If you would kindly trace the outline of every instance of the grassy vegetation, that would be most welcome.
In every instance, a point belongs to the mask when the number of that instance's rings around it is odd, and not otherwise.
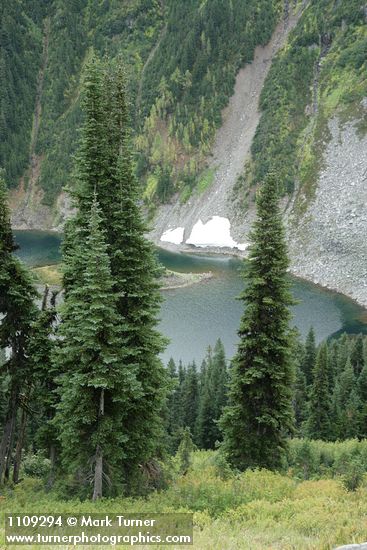
[[[41,479],[27,477],[13,489],[9,488],[0,501],[0,512],[37,512],[68,513],[175,512],[194,511],[194,548],[213,550],[232,549],[265,550],[269,549],[326,550],[345,543],[361,542],[367,539],[367,528],[365,520],[367,509],[367,480],[363,475],[355,491],[348,491],[340,474],[335,474],[333,479],[325,472],[320,480],[320,471],[308,480],[300,480],[291,469],[286,474],[274,473],[265,470],[250,471],[240,474],[231,473],[215,451],[197,451],[192,454],[192,464],[186,476],[179,476],[176,460],[172,459],[167,471],[167,488],[153,493],[143,499],[121,498],[93,503],[61,499],[57,492],[46,493]],[[333,453],[340,458],[346,452],[350,460],[356,451],[364,453],[366,470],[367,442],[352,442],[325,444],[318,442],[311,443],[311,453],[317,453],[326,457]],[[291,456],[298,456],[302,442],[298,440],[291,444]],[[28,474],[37,470],[37,460],[32,464],[26,461]],[[0,533],[0,548],[4,544],[3,531]],[[38,465],[38,473],[42,472]]]
[[[180,273],[165,269],[162,274],[160,279],[161,289],[164,290],[179,288],[192,285],[211,278],[211,273]],[[61,286],[62,280],[62,264],[56,264],[41,267],[33,268],[32,271],[38,284],[47,284],[53,286]]]
[[[51,265],[35,268],[32,270],[36,277],[36,282],[40,283],[52,285],[61,285],[62,279],[62,272],[60,263],[55,265]]]

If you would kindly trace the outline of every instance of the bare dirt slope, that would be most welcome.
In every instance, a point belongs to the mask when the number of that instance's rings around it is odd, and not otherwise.
[[[172,204],[160,206],[152,235],[153,239],[158,243],[164,231],[177,227],[185,227],[184,240],[189,238],[192,228],[200,218],[205,223],[214,215],[226,217],[231,221],[231,233],[238,242],[246,240],[246,235],[253,213],[249,212],[237,219],[230,200],[232,189],[243,169],[245,161],[249,158],[251,144],[260,119],[259,104],[259,97],[274,56],[285,43],[289,33],[296,24],[300,15],[300,11],[287,17],[277,26],[269,43],[265,47],[260,46],[256,48],[253,62],[240,70],[237,76],[233,95],[228,105],[223,112],[223,126],[218,130],[209,161],[209,166],[215,169],[215,176],[212,185],[202,194],[193,196],[182,206],[178,200]]]

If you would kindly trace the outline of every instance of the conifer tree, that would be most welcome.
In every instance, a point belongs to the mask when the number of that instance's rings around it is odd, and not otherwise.
[[[360,437],[365,438],[367,437],[367,364],[365,364],[358,379],[358,394],[360,406],[360,424],[359,431]]]
[[[35,425],[34,442],[37,448],[45,451],[51,462],[51,470],[48,485],[52,485],[55,475],[57,452],[59,446],[55,427],[52,421],[54,417],[56,404],[58,400],[56,379],[58,374],[53,359],[56,343],[55,334],[56,314],[56,298],[59,291],[52,291],[50,296],[50,289],[46,284],[39,316],[32,328],[32,338],[30,344],[30,353],[34,369],[34,384],[32,404],[32,409],[37,412],[33,414]]]
[[[314,439],[319,439],[328,440],[332,439],[331,427],[331,397],[329,384],[328,367],[328,350],[327,343],[322,343],[317,354],[315,369],[313,375],[313,381],[310,393],[309,415],[307,429],[308,436]]]
[[[343,371],[350,356],[351,348],[351,341],[349,336],[344,332],[338,340],[338,352],[337,357],[338,361],[336,370],[335,374],[337,378]]]
[[[7,203],[7,192],[2,171],[0,177],[0,315],[2,316],[0,328],[0,349],[9,348],[9,357],[1,368],[1,376],[8,376],[8,395],[3,429],[0,441],[0,484],[4,475],[8,479],[16,431],[17,413],[22,404],[21,394],[25,388],[29,388],[32,382],[32,365],[29,356],[29,344],[32,324],[37,317],[37,309],[34,303],[37,293],[33,285],[29,272],[13,254],[17,247],[14,242],[10,222],[10,214]]]
[[[6,410],[6,400],[8,380],[6,375],[2,368],[6,362],[6,355],[4,349],[0,349],[0,430],[2,429],[4,422]]]
[[[363,339],[362,334],[359,334],[354,341],[351,352],[350,359],[352,365],[356,376],[359,376],[364,366]]]
[[[275,470],[281,466],[289,435],[293,429],[294,423],[292,405],[293,370],[290,358],[289,307],[292,303],[287,276],[288,259],[286,250],[284,230],[278,205],[278,184],[275,175],[268,175],[261,188],[257,198],[257,217],[251,237],[252,243],[246,277],[248,285],[241,297],[246,306],[239,330],[240,342],[233,362],[229,395],[229,405],[225,408],[221,423],[224,433],[223,449],[230,463],[240,469],[255,467],[263,467]]]
[[[353,366],[348,358],[345,368],[339,377],[335,386],[334,395],[334,399],[336,416],[333,420],[336,438],[341,439],[345,439],[357,436],[359,431],[359,417],[360,403],[358,397],[356,381]]]
[[[92,58],[86,69],[86,89],[83,106],[86,117],[82,133],[81,147],[77,159],[77,187],[74,195],[78,213],[74,221],[69,225],[65,242],[64,252],[67,268],[64,280],[66,291],[78,280],[80,271],[79,253],[74,254],[74,249],[82,246],[92,197],[96,189],[101,212],[102,227],[105,231],[113,283],[113,291],[116,296],[116,309],[120,319],[120,337],[123,342],[124,365],[134,373],[142,389],[132,397],[128,407],[124,408],[125,416],[121,422],[121,435],[126,441],[121,460],[121,467],[131,488],[135,478],[145,464],[160,452],[163,435],[162,413],[166,394],[166,374],[158,355],[165,347],[165,341],[156,329],[161,299],[157,277],[158,269],[153,245],[145,238],[146,228],[139,205],[138,186],[134,176],[127,124],[127,105],[123,70],[119,63],[117,68],[110,66],[103,70],[98,60]]]
[[[304,355],[301,364],[301,368],[305,376],[306,380],[306,384],[308,385],[312,384],[312,379],[316,361],[316,350],[315,335],[313,327],[311,327],[306,338]]]
[[[199,407],[199,390],[197,368],[195,362],[194,362],[188,366],[182,390],[183,425],[185,428],[188,427],[192,435],[196,427],[197,416]]]
[[[337,376],[338,371],[339,353],[339,348],[338,341],[331,341],[328,345],[328,363],[329,381],[331,393],[335,385],[335,380]]]
[[[227,387],[228,379],[227,366],[224,347],[222,342],[219,338],[214,346],[213,363],[213,370],[212,377],[214,393],[214,420],[218,421],[222,413],[227,400]],[[221,436],[219,428],[216,431],[217,440]]]
[[[167,367],[169,382],[166,412],[167,416],[166,429],[168,436],[168,447],[171,452],[175,452],[177,450],[178,440],[178,435],[179,431],[182,426],[181,417],[181,405],[179,379],[176,366],[173,358],[170,358]]]
[[[208,369],[205,374],[204,385],[200,397],[196,427],[196,437],[197,443],[200,448],[207,449],[213,448],[216,440],[213,433],[216,427],[214,424],[214,408],[212,386],[211,375],[211,371]]]
[[[121,319],[116,310],[117,297],[113,290],[113,282],[99,207],[95,198],[91,209],[87,237],[83,247],[79,249],[78,265],[80,269],[81,284],[74,284],[65,296],[65,302],[61,310],[62,320],[59,331],[61,338],[55,366],[63,373],[61,380],[61,399],[56,417],[62,445],[62,456],[65,470],[78,475],[85,482],[93,480],[93,500],[103,497],[103,481],[109,480],[114,489],[122,481],[119,472],[120,459],[126,455],[124,447],[126,439],[121,426],[132,399],[142,394],[142,388],[137,379],[137,370],[127,366],[121,353],[125,345],[120,333]]]
[[[227,390],[227,369],[224,348],[221,340],[218,340],[215,346],[213,356],[211,354],[211,348],[205,363],[206,368],[203,374],[203,387],[200,394],[200,400],[197,423],[197,442],[199,446],[205,449],[213,449],[217,441],[221,441],[222,435],[218,425],[219,420],[226,402]]]
[[[308,396],[307,389],[306,378],[303,371],[298,365],[296,372],[296,378],[294,394],[294,398],[293,405],[294,403],[295,424],[298,434],[302,435],[303,431],[303,427],[308,415],[307,396]]]
[[[64,262],[63,285],[65,292],[77,281],[80,273],[80,266],[76,263],[81,256],[73,250],[85,239],[91,205],[93,201],[94,193],[100,187],[106,172],[105,166],[106,162],[106,136],[103,130],[104,119],[102,89],[102,67],[98,59],[93,54],[87,64],[84,74],[81,104],[84,117],[84,121],[81,131],[81,136],[74,169],[75,189],[67,189],[73,199],[77,211],[76,216],[70,219],[65,225],[62,249]]]

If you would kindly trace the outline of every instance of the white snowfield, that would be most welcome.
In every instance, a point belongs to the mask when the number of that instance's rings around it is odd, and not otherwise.
[[[188,244],[203,248],[208,247],[217,247],[221,248],[225,247],[230,248],[236,248],[239,250],[244,251],[248,245],[247,243],[237,243],[232,237],[230,232],[231,226],[229,219],[221,216],[212,216],[212,218],[204,224],[200,218],[193,227],[189,238],[187,239],[185,244]],[[184,228],[178,227],[179,228],[166,230],[159,239],[162,241],[169,242],[175,244],[180,244],[183,242]]]
[[[177,245],[182,243],[183,242],[184,232],[184,227],[178,227],[174,229],[169,229],[163,233],[160,239],[161,241],[166,242],[172,243]]]

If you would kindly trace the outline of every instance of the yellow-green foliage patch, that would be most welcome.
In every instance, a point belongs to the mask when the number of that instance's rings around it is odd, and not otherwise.
[[[343,544],[361,542],[367,539],[367,485],[362,485],[356,492],[347,492],[339,479],[323,479],[298,482],[288,476],[263,470],[247,471],[224,480],[219,477],[215,452],[194,452],[191,468],[186,476],[174,479],[165,491],[152,493],[148,498],[116,498],[93,503],[76,500],[61,500],[55,495],[46,493],[40,480],[26,479],[13,490],[8,490],[0,504],[0,512],[98,513],[194,511],[194,548],[202,550],[230,550],[234,549],[249,550],[327,550]],[[4,548],[4,533],[2,529],[0,540],[0,548]]]
[[[212,169],[206,169],[200,176],[197,186],[197,190],[199,194],[203,193],[210,187],[214,180],[214,170]]]
[[[51,265],[35,268],[34,267],[33,272],[36,276],[37,281],[44,284],[55,285],[61,285],[62,279],[62,268],[60,264]]]

